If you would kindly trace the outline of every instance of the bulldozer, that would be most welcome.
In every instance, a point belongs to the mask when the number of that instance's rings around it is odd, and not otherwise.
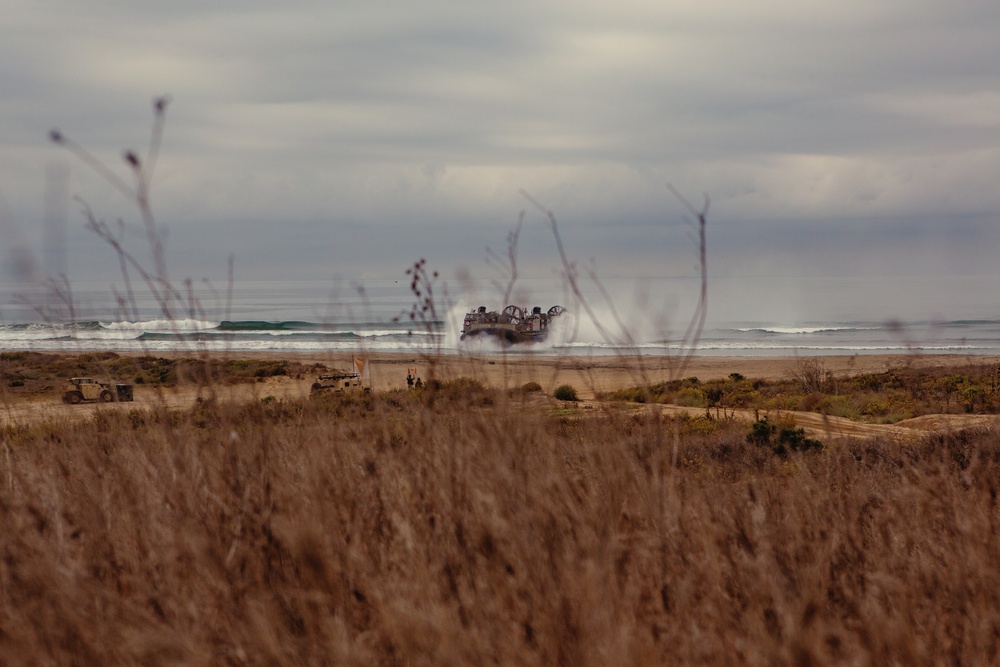
[[[62,395],[62,402],[72,404],[78,404],[85,401],[97,401],[102,403],[115,402],[125,402],[134,401],[132,384],[101,382],[92,378],[69,378]]]

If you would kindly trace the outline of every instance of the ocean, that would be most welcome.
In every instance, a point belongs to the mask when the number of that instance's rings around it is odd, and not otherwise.
[[[29,285],[0,285],[0,351],[159,353],[164,352],[374,353],[383,352],[460,354],[500,352],[500,346],[489,340],[459,340],[463,314],[483,304],[490,310],[502,309],[503,288],[488,281],[464,284],[457,295],[440,286],[434,311],[423,311],[406,280],[370,280],[362,283],[309,281],[236,282],[232,288],[193,283],[169,309],[169,317],[147,291],[122,299],[121,290],[94,284],[74,285],[71,295]],[[556,279],[520,280],[510,301],[525,307],[563,305],[568,311],[545,343],[507,347],[507,354],[566,354],[593,356],[625,354],[676,355],[689,351],[706,356],[798,356],[936,353],[1000,356],[1000,318],[990,318],[988,297],[962,300],[948,295],[983,293],[954,284],[917,289],[917,308],[886,290],[885,298],[893,307],[880,303],[870,280],[852,286],[846,281],[796,281],[800,290],[782,290],[785,280],[753,290],[745,280],[716,279],[710,282],[708,317],[699,337],[685,336],[697,298],[697,282],[690,278],[627,278],[582,287],[589,309],[578,302],[566,285]],[[750,298],[749,292],[768,295],[767,299]],[[912,292],[913,279],[899,282]]]

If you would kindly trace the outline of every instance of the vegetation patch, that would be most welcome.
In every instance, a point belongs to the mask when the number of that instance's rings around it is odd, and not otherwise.
[[[28,352],[0,352],[0,387],[6,387],[11,398],[29,398],[54,392],[70,377],[85,377],[143,385],[166,386],[181,384],[230,384],[252,382],[275,376],[293,376],[319,372],[326,369],[283,360],[256,359],[184,358],[167,358],[148,355],[122,355],[112,352],[86,353],[78,355],[70,355]]]
[[[738,373],[731,373],[728,377],[702,382],[693,377],[644,387],[633,387],[600,394],[602,399],[642,403],[652,402],[713,409],[786,410],[809,411],[871,423],[891,423],[926,414],[972,413],[979,414],[1000,414],[1000,366],[993,364],[970,365],[956,372],[954,368],[946,370],[907,368],[892,369],[879,373],[837,376],[827,371],[820,360],[808,360],[783,380],[749,379]]]
[[[562,384],[555,389],[554,396],[557,400],[566,401],[579,401],[576,389],[572,385],[566,384]]]
[[[762,447],[770,447],[775,454],[782,457],[786,456],[791,452],[802,452],[821,451],[824,447],[820,441],[806,437],[804,428],[796,428],[793,423],[773,423],[766,417],[753,422],[746,437],[749,443]]]

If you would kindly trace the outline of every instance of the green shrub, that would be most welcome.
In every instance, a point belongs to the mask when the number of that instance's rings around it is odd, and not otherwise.
[[[639,403],[646,403],[646,393],[641,387],[633,387],[607,392],[600,393],[598,397],[600,400],[619,401],[623,401]]]
[[[691,418],[685,421],[685,433],[694,434],[704,436],[711,435],[719,430],[719,422],[704,415],[700,415]]]
[[[816,406],[817,411],[833,416],[850,419],[855,421],[861,419],[861,413],[857,406],[850,396],[837,395],[827,397]]]
[[[778,444],[774,449],[774,453],[784,457],[787,453],[787,449],[800,452],[817,451],[821,450],[823,446],[821,442],[817,440],[805,437],[805,432],[803,428],[784,427],[780,429],[778,437]]]
[[[854,382],[859,388],[870,391],[878,391],[882,389],[886,379],[884,374],[862,373],[853,378]]]
[[[752,382],[748,380],[741,380],[734,385],[731,389],[727,391],[722,402],[729,407],[749,407],[760,404],[762,398],[761,394],[757,391]]]
[[[535,393],[543,391],[542,387],[539,383],[534,381],[530,381],[521,386],[521,391],[525,393]]]
[[[579,401],[577,393],[574,387],[568,384],[563,384],[556,388],[554,392],[554,397],[559,400],[568,401]]]
[[[748,443],[764,446],[770,444],[772,435],[777,431],[777,425],[769,421],[767,416],[752,423],[746,437]]]
[[[725,385],[720,382],[722,381],[709,381],[704,388],[703,392],[708,406],[716,406],[721,402],[726,392]]]
[[[913,399],[904,392],[898,391],[876,395],[861,408],[860,412],[867,417],[878,423],[893,423],[912,416],[913,410]]]
[[[681,389],[675,396],[674,401],[677,405],[688,407],[707,407],[708,403],[705,393],[699,389],[691,387]]]
[[[752,423],[746,438],[749,443],[761,446],[772,446],[772,451],[779,456],[785,457],[789,450],[799,452],[820,451],[823,446],[820,441],[805,437],[805,431],[802,427],[797,428],[792,425],[784,425],[780,427],[765,417]],[[771,441],[777,432],[776,442]]]

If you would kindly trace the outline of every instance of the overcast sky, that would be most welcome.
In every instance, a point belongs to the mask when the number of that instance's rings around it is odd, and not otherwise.
[[[557,215],[569,254],[611,275],[692,273],[695,257],[682,206],[666,187],[671,183],[697,206],[709,194],[709,257],[713,275],[999,275],[1000,200],[1000,1],[970,0],[716,2],[655,0],[472,3],[439,1],[346,3],[178,0],[168,3],[98,0],[0,0],[0,227],[4,279],[39,277],[55,270],[79,279],[114,280],[118,269],[109,250],[84,230],[78,195],[103,219],[138,225],[136,208],[84,164],[46,138],[57,127],[127,179],[122,149],[148,150],[154,96],[172,96],[151,197],[175,275],[224,279],[228,255],[235,255],[237,278],[394,277],[421,256],[448,277],[463,267],[478,276],[487,247],[501,251],[523,208],[529,209],[520,243],[526,272],[552,270],[556,249],[542,217],[518,192],[525,189]],[[66,219],[67,254],[52,250],[60,234],[43,221]],[[144,238],[136,232],[126,242],[141,252]]]

